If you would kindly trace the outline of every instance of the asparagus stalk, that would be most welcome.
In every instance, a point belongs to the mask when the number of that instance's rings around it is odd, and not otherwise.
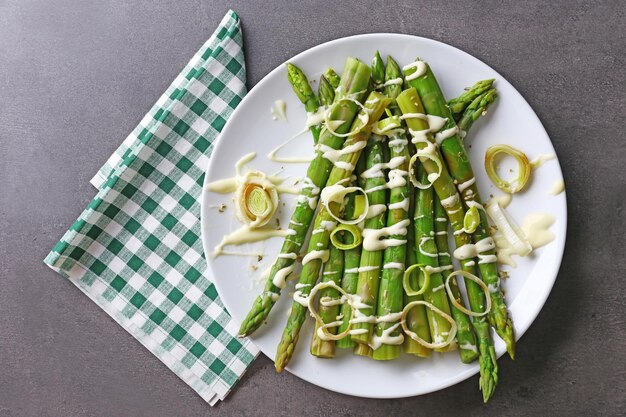
[[[349,294],[355,294],[358,281],[358,268],[360,263],[361,253],[361,244],[354,248],[344,251],[344,268],[341,288]],[[342,333],[348,328],[350,319],[352,312],[352,307],[346,302],[341,305],[341,325],[339,326],[338,333]],[[346,219],[355,219],[355,194],[353,193],[348,196],[348,201],[346,205],[345,215]],[[353,348],[354,344],[349,334],[345,337],[336,341],[336,347],[341,348]],[[360,172],[357,164],[355,171],[358,176]],[[345,243],[353,243],[349,241]]]
[[[459,121],[467,107],[478,97],[480,96],[490,89],[491,89],[495,79],[489,79],[485,80],[479,81],[465,91],[458,97],[448,101],[448,105],[455,121]]]
[[[478,207],[480,214],[480,223],[474,234],[474,241],[493,241],[488,232],[488,221],[487,216],[483,208],[469,157],[458,133],[458,127],[447,104],[437,81],[431,69],[427,64],[420,61],[425,68],[423,75],[410,79],[409,85],[415,88],[423,103],[424,108],[427,114],[445,118],[446,122],[439,135],[440,148],[450,172],[457,182],[461,196],[466,207]],[[492,249],[486,250],[480,253],[478,263],[483,281],[489,286],[492,305],[489,315],[489,321],[499,335],[505,342],[510,357],[514,358],[515,341],[512,322],[509,316],[500,284],[496,262],[495,249],[495,243]],[[416,67],[408,66],[404,74],[408,77],[416,72]]]
[[[336,89],[340,84],[340,78],[338,74],[331,68],[328,68],[324,75],[325,77],[333,88]]]
[[[454,231],[455,246],[460,247],[471,243],[471,238],[464,230],[463,220],[465,215],[458,192],[446,165],[442,164],[439,177],[434,181],[433,186],[442,203]],[[489,325],[484,316],[474,318],[473,325],[478,344],[480,372],[479,384],[485,402],[493,395],[497,382],[497,365],[494,346],[489,331]],[[417,149],[431,149],[431,154],[436,158],[443,159],[431,133],[425,132],[426,141],[421,139],[417,133],[423,132],[429,128],[428,122],[420,117],[411,117],[406,119],[407,127],[416,134],[413,140]],[[404,116],[424,114],[425,110],[415,88],[411,87],[403,91],[396,100]],[[483,312],[486,304],[484,294],[479,286],[472,281],[467,281],[466,286],[471,310],[477,312]],[[425,157],[420,157],[421,164],[429,175],[439,172],[439,168],[434,161]],[[475,274],[474,259],[463,259],[461,265],[463,270]]]
[[[322,340],[318,334],[318,330],[322,325],[326,325],[330,333],[336,334],[337,329],[337,325],[333,325],[341,322],[341,317],[338,316],[340,308],[339,304],[334,304],[340,296],[340,292],[333,288],[326,288],[320,291],[320,303],[318,311],[324,323],[316,322],[310,349],[312,355],[323,358],[330,358],[334,357],[335,351],[335,341],[331,340]],[[330,245],[328,262],[324,265],[322,275],[322,282],[333,282],[338,285],[341,284],[344,265],[344,253],[333,245]]]
[[[371,77],[373,84],[373,90],[380,90],[383,88],[383,84],[385,79],[385,65],[378,51],[377,50],[371,64]]]
[[[401,312],[403,307],[403,278],[405,267],[407,234],[395,234],[388,237],[387,241],[394,241],[394,245],[386,247],[383,257],[383,269],[381,277],[377,307],[377,316],[382,317]],[[408,181],[404,180],[390,190],[387,209],[387,228],[400,223],[410,224],[408,212],[409,206],[409,186]],[[374,360],[389,360],[397,357],[401,354],[401,341],[398,335],[402,334],[399,321],[381,321],[376,324],[374,331],[376,338],[380,338],[384,333],[389,333],[390,340],[400,341],[398,344],[383,343],[379,348],[374,349],[373,356]],[[387,132],[390,155],[390,161],[400,161],[396,169],[398,173],[408,172],[409,161],[410,157],[408,142],[404,128],[399,126]],[[402,78],[402,72],[393,58],[388,57],[385,69],[385,82]],[[401,86],[396,84],[389,84],[384,87],[384,91],[388,98],[395,100],[401,91]],[[395,111],[400,113],[396,104]],[[378,52],[376,58],[380,58]],[[411,227],[405,227],[405,231]]]
[[[435,241],[438,251],[438,257],[439,265],[443,268],[442,277],[445,283],[452,270],[445,268],[452,266],[450,251],[448,241],[448,220],[444,209],[436,193],[434,196],[434,220]],[[466,363],[470,363],[478,358],[478,353],[476,341],[476,337],[473,330],[471,320],[467,315],[451,304],[450,306],[453,317],[458,327],[456,336],[459,349],[459,354],[462,362]],[[461,303],[464,303],[456,280],[451,280],[450,287],[455,298]]]
[[[365,143],[369,137],[372,126],[382,115],[390,100],[381,94],[372,92],[365,103],[364,108],[354,122],[350,131],[359,131],[344,142],[343,150],[352,149],[352,151],[343,153],[333,167],[327,182],[327,186],[332,186],[350,178],[363,148],[359,145]],[[302,261],[303,267],[299,282],[302,287],[301,291],[303,296],[308,296],[311,288],[317,281],[322,264],[327,257],[330,231],[335,224],[332,217],[325,206],[321,206],[315,219],[314,230],[309,243],[307,254]],[[300,329],[306,317],[306,307],[294,301],[291,310],[290,315],[277,349],[275,368],[279,373],[283,370],[291,358],[295,346],[298,340]],[[342,83],[346,77],[342,76]],[[365,126],[363,120],[367,120]]]
[[[254,332],[264,322],[278,298],[286,277],[293,271],[296,256],[300,251],[310,227],[316,207],[320,190],[326,186],[333,163],[324,157],[322,149],[318,148],[316,154],[307,171],[307,180],[300,193],[298,203],[290,221],[290,228],[295,233],[286,237],[279,256],[273,265],[264,290],[261,295],[256,298],[249,313],[241,325],[239,332],[240,336],[247,336]],[[334,130],[341,134],[348,132],[358,110],[358,105],[350,100],[343,100],[347,97],[360,99],[369,84],[370,70],[368,66],[353,58],[348,58],[345,65],[341,80],[330,115],[330,120],[342,120],[346,121]],[[343,138],[335,136],[329,130],[325,129],[320,135],[318,144],[333,149],[339,149],[344,142]]]
[[[434,236],[433,207],[433,187],[423,189],[417,189],[414,216],[414,222],[416,253],[417,262],[431,268],[430,281],[423,294],[424,300],[432,304],[446,314],[450,315],[451,311],[444,284],[438,261],[438,249],[435,243]],[[434,343],[440,343],[446,340],[451,328],[450,323],[438,314],[433,313],[431,309],[426,309],[431,334],[431,338]],[[426,184],[428,174],[421,164],[417,168],[419,181]],[[426,284],[424,274],[420,271],[419,279],[420,289]],[[437,351],[450,351],[456,348],[456,344],[451,344]]]
[[[380,275],[384,252],[380,250],[367,249],[364,241],[360,264],[356,294],[359,301],[358,312],[355,316],[355,321],[352,326],[351,337],[353,341],[361,345],[369,345],[373,329],[373,325],[370,319],[376,312],[376,306],[379,289]],[[386,185],[385,175],[368,175],[369,172],[384,163],[383,147],[380,136],[373,136],[368,143],[366,150],[366,171],[360,175],[365,178],[365,190],[368,196],[370,207],[370,213],[375,213],[365,220],[364,233],[380,229],[385,226],[385,219],[384,212],[386,208],[386,189],[382,188]],[[360,347],[355,352],[367,351],[364,347]],[[383,210],[378,211],[381,207]]]
[[[335,95],[335,90],[330,83],[326,77],[323,74],[320,78],[318,89],[318,93],[320,104],[323,106],[329,106],[333,103]]]
[[[320,108],[320,101],[313,91],[306,76],[300,68],[293,64],[287,62],[287,77],[296,95],[303,104],[307,113],[314,113]],[[315,144],[317,144],[322,127],[322,123],[311,126],[309,129],[311,131]]]
[[[428,317],[426,311],[426,307],[422,305],[418,305],[409,311],[406,317],[407,327],[418,335],[422,339],[428,342],[432,342],[430,330],[428,323]],[[414,227],[408,227],[406,258],[406,269],[417,263],[416,255],[415,236],[415,232]],[[409,337],[405,337],[404,344],[404,352],[415,355],[419,357],[431,357],[431,350],[425,347]],[[410,204],[409,213],[414,213],[415,205],[415,189],[410,186]],[[414,301],[423,300],[423,295],[419,295],[409,296],[404,293],[404,305]],[[410,283],[412,288],[417,288],[419,283],[417,278],[417,274],[411,274]]]
[[[487,107],[497,99],[497,90],[494,88],[488,90],[473,101],[468,105],[458,123],[458,126],[463,139],[464,139],[467,132],[476,120],[483,115],[486,114]]]

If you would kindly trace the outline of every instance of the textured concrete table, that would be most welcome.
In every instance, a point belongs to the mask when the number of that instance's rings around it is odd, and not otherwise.
[[[294,1],[135,1],[3,0],[0,7],[0,416],[206,416],[299,415],[332,416],[418,415],[509,416],[549,415],[559,416],[626,415],[624,293],[626,289],[625,179],[626,141],[624,130],[626,111],[626,19],[623,1],[485,1],[479,2],[419,1],[327,1],[296,6]],[[421,397],[389,401],[362,400],[325,391],[287,374],[277,376],[269,359],[261,356],[227,400],[212,409],[83,294],[42,264],[43,257],[95,194],[88,180],[129,132],[218,23],[229,6],[238,12],[243,20],[250,87],[287,58],[317,44],[339,37],[367,32],[400,32],[434,38],[458,47],[485,61],[510,80],[537,111],[556,147],[567,183],[570,220],[566,252],[558,279],[544,310],[518,345],[518,360],[500,359],[500,384],[490,405],[482,405],[476,377],[448,389]]]

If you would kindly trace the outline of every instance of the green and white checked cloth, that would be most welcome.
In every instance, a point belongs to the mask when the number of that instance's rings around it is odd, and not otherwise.
[[[245,94],[245,66],[239,17],[230,10],[215,31],[141,122],[91,181],[98,189],[97,195],[46,258],[44,262],[70,280],[155,355],[211,405],[224,398],[256,357],[258,350],[249,340],[236,338],[238,328],[225,309],[207,271],[200,235],[200,194],[212,144],[230,116]]]

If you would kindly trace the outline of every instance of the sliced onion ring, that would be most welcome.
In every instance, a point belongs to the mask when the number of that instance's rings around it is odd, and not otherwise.
[[[491,299],[488,286],[478,277],[466,271],[461,270],[457,270],[448,275],[445,282],[446,291],[451,302],[456,308],[469,316],[476,317],[482,317],[489,313],[491,309]],[[486,304],[484,312],[477,313],[467,309],[454,297],[450,287],[450,278],[459,275],[471,280],[478,284],[484,292],[486,297]]]
[[[457,331],[457,324],[452,318],[452,317],[436,307],[432,304],[422,300],[416,300],[407,304],[402,311],[401,324],[404,332],[410,337],[418,343],[423,346],[430,349],[440,349],[449,345],[454,341]],[[414,332],[408,329],[406,322],[406,317],[409,311],[417,305],[423,305],[425,306],[448,321],[451,325],[447,339],[443,342],[437,343],[430,343],[421,338]]]
[[[333,186],[327,187],[322,190],[322,203],[330,215],[338,222],[342,224],[352,225],[357,224],[366,219],[367,214],[369,207],[369,201],[366,192],[360,187],[344,187],[339,184],[334,185],[338,187],[332,188]],[[329,202],[335,202],[342,201],[344,197],[353,192],[361,192],[365,198],[365,207],[360,216],[355,219],[349,220],[342,219],[334,213],[329,206]]]
[[[248,226],[252,228],[257,228],[266,225],[270,220],[274,214],[278,206],[279,201],[276,186],[262,173],[255,171],[251,171],[243,178],[243,182],[237,188],[235,194],[235,205],[237,217]]]
[[[362,103],[352,98],[347,97],[341,99],[336,102],[325,112],[324,116],[325,128],[331,133],[335,136],[340,138],[347,137],[354,135],[361,131],[369,122],[369,113]],[[348,132],[344,134],[337,133],[331,126],[329,118],[331,112],[334,106],[335,106],[342,101],[349,101],[353,102],[359,106],[362,110],[365,116],[365,120],[360,118],[361,115],[357,116],[361,122],[361,126],[353,131]]]
[[[498,188],[507,193],[512,194],[522,190],[526,185],[530,177],[532,169],[529,161],[526,155],[522,152],[508,145],[502,144],[490,146],[486,151],[484,164],[487,174],[490,179]],[[497,173],[495,165],[495,156],[501,153],[504,153],[514,158],[518,164],[517,178],[510,182],[502,179]]]
[[[321,332],[320,339],[325,340],[340,340],[348,335],[352,327],[351,321],[354,315],[354,310],[352,307],[350,317],[348,321],[348,326],[342,333],[336,334],[329,333],[326,326],[321,317],[314,307],[314,298],[319,290],[330,287],[338,291],[348,300],[350,300],[350,295],[333,281],[319,283],[312,288],[308,296],[308,308],[310,313],[320,325],[317,332]]]
[[[403,280],[403,287],[405,292],[407,296],[415,296],[423,294],[430,286],[430,273],[424,264],[415,264],[410,266],[404,271]],[[411,287],[410,282],[410,278],[413,271],[416,267],[420,269],[424,275],[424,283],[419,290],[415,290]]]
[[[489,216],[498,229],[515,250],[515,254],[522,256],[527,256],[532,252],[533,248],[523,232],[513,220],[509,218],[504,210],[497,201],[494,201],[486,207],[486,211]]]
[[[470,234],[475,232],[478,227],[480,223],[480,214],[476,206],[469,207],[464,216],[463,225],[465,232]]]
[[[412,184],[416,187],[420,189],[426,189],[430,188],[433,184],[440,176],[443,170],[443,166],[441,160],[436,156],[429,152],[423,152],[417,151],[417,153],[412,156],[409,162],[409,178]],[[428,178],[430,182],[427,184],[423,184],[415,177],[415,173],[414,166],[416,162],[419,157],[424,157],[433,161],[437,165],[438,169],[438,173],[432,173],[428,174]]]
[[[360,230],[357,226],[348,224],[340,224],[332,230],[330,235],[330,239],[332,243],[337,249],[344,250],[349,250],[358,247],[362,242],[362,235]],[[349,233],[353,236],[353,242],[349,244],[342,243],[336,235],[339,231],[345,231]]]

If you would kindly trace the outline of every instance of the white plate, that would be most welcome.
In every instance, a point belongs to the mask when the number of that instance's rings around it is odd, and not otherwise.
[[[430,63],[447,98],[455,97],[466,87],[481,79],[496,78],[499,97],[489,114],[474,126],[468,137],[470,155],[481,194],[485,200],[489,195],[498,193],[486,176],[482,161],[486,148],[494,143],[508,143],[524,151],[531,159],[541,153],[554,154],[554,149],[541,123],[529,105],[511,84],[490,67],[466,53],[448,45],[420,37],[396,34],[372,34],[349,37],[322,44],[296,56],[289,61],[302,68],[310,80],[317,80],[329,65],[340,73],[347,56],[355,56],[368,64],[377,49],[383,57],[391,54],[401,66],[414,61],[418,56]],[[419,359],[405,354],[398,360],[382,362],[356,356],[340,348],[334,360],[317,359],[308,353],[312,324],[310,318],[304,327],[288,371],[314,384],[340,393],[373,398],[395,398],[424,394],[453,385],[477,373],[478,364],[463,365],[459,360],[457,353],[435,354],[430,359]],[[287,82],[285,65],[280,65],[254,87],[240,104],[225,127],[213,151],[204,183],[234,175],[234,164],[244,154],[255,150],[257,157],[249,164],[252,168],[272,173],[284,167],[283,176],[303,177],[308,164],[275,164],[265,157],[275,146],[302,129],[306,113]],[[548,296],[558,272],[563,252],[566,233],[566,199],[564,193],[554,197],[547,195],[553,183],[563,178],[558,160],[548,162],[534,172],[532,183],[525,192],[515,196],[508,210],[514,217],[521,220],[528,213],[540,211],[551,213],[557,219],[551,229],[557,238],[527,259],[521,259],[503,286],[518,338],[522,336],[536,317]],[[246,245],[235,249],[244,252],[262,251],[266,255],[257,271],[252,271],[251,265],[257,265],[257,257],[233,256],[211,257],[211,252],[225,234],[240,226],[235,218],[230,196],[204,191],[202,198],[202,237],[210,271],[223,303],[239,324],[263,286],[252,287],[263,269],[269,268],[280,248],[283,239],[274,238],[262,243]],[[293,286],[291,282],[270,315],[268,321],[251,338],[264,354],[273,359],[288,313]],[[312,154],[312,138],[305,133],[283,152],[288,155]],[[278,98],[287,102],[288,122],[272,120],[270,107]],[[279,216],[282,225],[287,225],[294,206],[294,196],[288,196]],[[505,350],[504,343],[494,334],[496,351],[500,356]],[[218,213],[214,206],[224,202],[229,206],[224,213]],[[522,358],[515,366],[525,366]]]

